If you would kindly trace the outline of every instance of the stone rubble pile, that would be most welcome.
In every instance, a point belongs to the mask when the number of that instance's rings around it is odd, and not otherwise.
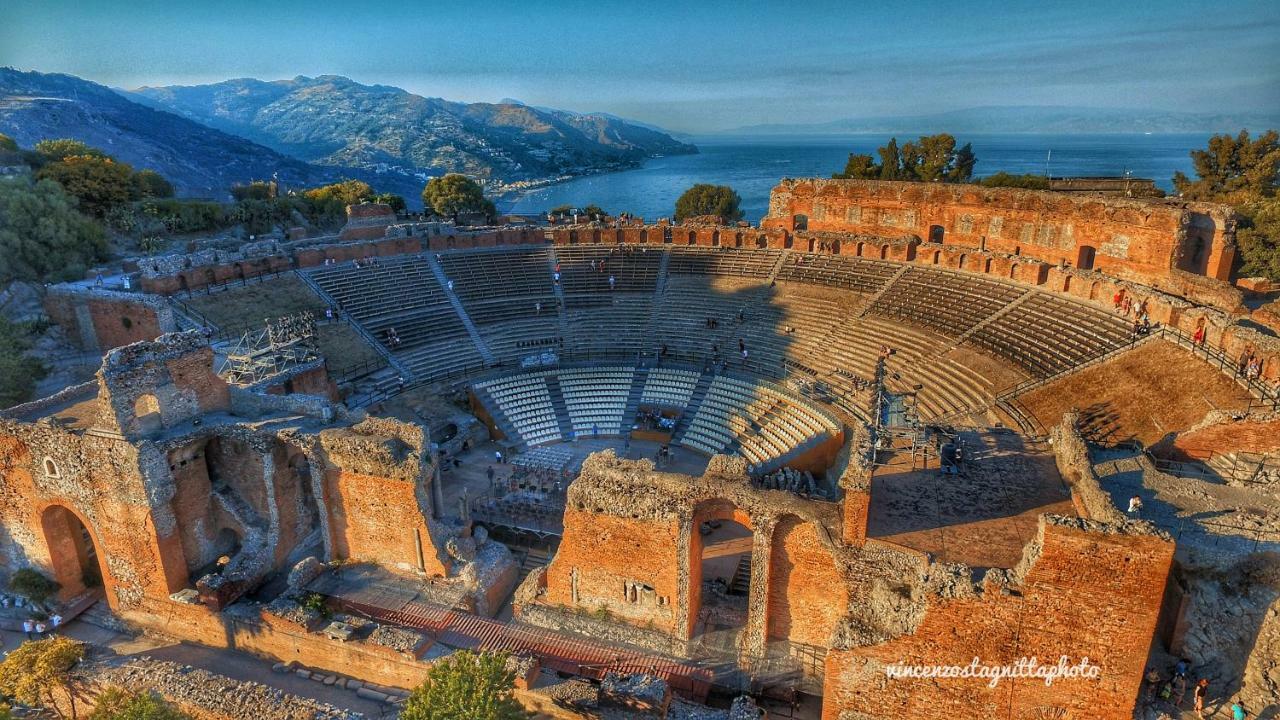
[[[826,497],[826,493],[810,471],[800,471],[789,468],[782,468],[760,478],[755,484],[761,489],[780,490],[811,497]]]
[[[208,710],[211,716],[248,720],[267,718],[278,720],[362,720],[363,715],[297,696],[255,682],[243,682],[186,665],[158,660],[145,656],[136,656],[115,664],[102,665],[93,674],[95,679],[104,686],[113,685],[132,690],[147,690],[157,693],[178,706]]]

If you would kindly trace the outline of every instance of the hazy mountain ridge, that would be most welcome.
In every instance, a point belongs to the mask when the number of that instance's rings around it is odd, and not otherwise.
[[[408,176],[459,172],[505,182],[540,179],[635,166],[652,155],[696,152],[696,148],[657,131],[600,114],[584,114],[536,108],[518,103],[461,103],[423,97],[392,86],[364,85],[341,76],[299,77],[289,80],[236,79],[210,85],[143,88],[127,93],[138,101],[250,139],[302,160],[323,165],[351,166]]]
[[[1123,133],[1234,133],[1245,127],[1256,133],[1280,126],[1280,117],[1254,113],[1198,113],[1154,110],[1039,106],[1012,106],[1008,107],[981,107],[931,114],[842,119],[823,123],[801,124],[765,124],[739,127],[721,134],[765,135],[784,134],[832,134],[877,132],[894,133],[1049,133],[1060,134]]]
[[[338,168],[321,168],[302,162],[250,141],[177,116],[135,103],[104,86],[69,75],[19,71],[11,68],[0,68],[0,130],[27,148],[44,139],[76,138],[140,169],[151,168],[171,180],[180,196],[225,198],[231,184],[270,178],[274,172],[285,185],[300,186],[322,184],[345,174]]]

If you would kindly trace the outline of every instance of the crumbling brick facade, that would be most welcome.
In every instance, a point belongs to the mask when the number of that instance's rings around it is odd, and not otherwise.
[[[931,243],[962,246],[1026,256],[1054,264],[1064,262],[1081,269],[1096,269],[1121,278],[1149,281],[1179,270],[1228,281],[1235,255],[1235,218],[1229,207],[1211,204],[1092,196],[967,185],[850,180],[784,179],[772,192],[769,211],[761,227],[890,236],[909,234]]]
[[[217,610],[289,564],[290,555],[311,549],[327,558],[376,562],[410,572],[450,577],[468,568],[467,562],[448,563],[444,547],[464,530],[432,521],[431,487],[435,466],[423,428],[389,420],[346,421],[344,410],[317,396],[267,394],[232,386],[213,372],[211,348],[196,332],[116,348],[105,358],[95,387],[87,385],[53,402],[15,408],[0,423],[0,554],[5,572],[36,565],[62,584],[66,598],[82,592],[99,576],[112,608],[126,612],[173,602],[169,595],[193,587],[201,601]]]

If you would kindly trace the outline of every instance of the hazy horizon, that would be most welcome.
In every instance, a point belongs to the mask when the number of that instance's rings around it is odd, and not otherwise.
[[[572,2],[535,2],[429,7],[397,0],[354,13],[345,3],[227,3],[211,8],[132,0],[106,4],[51,0],[17,0],[7,5],[7,22],[0,26],[0,65],[72,74],[113,87],[205,84],[243,77],[271,80],[330,74],[449,100],[495,102],[511,97],[531,105],[613,114],[685,133],[710,133],[749,125],[819,123],[844,119],[929,114],[986,106],[1044,106],[1235,114],[1276,113],[1280,108],[1280,12],[1273,3],[1250,0],[1220,2],[1122,3],[1084,2],[1061,6],[928,2],[902,7],[811,4],[790,8],[760,2],[683,8],[665,3],[630,5]]]

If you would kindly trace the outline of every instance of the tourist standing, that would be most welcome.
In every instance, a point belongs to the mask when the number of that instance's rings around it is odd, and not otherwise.
[[[1201,678],[1195,687],[1193,694],[1194,711],[1195,711],[1198,719],[1203,720],[1204,703],[1207,695],[1208,679]]]
[[[34,640],[33,634],[35,630],[35,624],[32,618],[26,618],[23,622],[23,630],[27,640]]]

